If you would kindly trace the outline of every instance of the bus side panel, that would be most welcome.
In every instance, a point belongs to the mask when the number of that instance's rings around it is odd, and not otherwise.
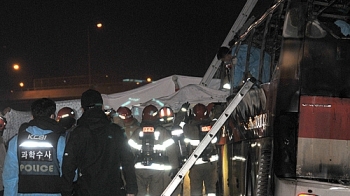
[[[275,191],[274,195],[279,196],[281,195],[286,196],[295,196],[304,193],[312,194],[320,196],[330,196],[328,195],[337,196],[347,196],[350,194],[350,190],[349,186],[344,185],[318,181],[301,179],[287,178],[277,178],[276,176],[275,181]]]
[[[329,97],[305,96],[301,96],[300,100],[300,120],[299,137],[308,138],[332,139],[341,140],[350,140],[350,133],[349,129],[350,121],[350,99],[335,98]]]
[[[302,177],[322,179],[333,180],[349,180],[350,166],[350,133],[349,129],[350,121],[350,99],[333,98],[329,97],[305,96],[301,96],[300,101],[300,108],[299,129],[297,155],[297,176]]]

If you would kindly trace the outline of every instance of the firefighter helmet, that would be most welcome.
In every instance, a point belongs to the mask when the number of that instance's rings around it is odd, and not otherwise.
[[[127,107],[119,107],[117,111],[119,117],[123,120],[127,122],[128,122],[133,119],[132,113],[130,109]]]
[[[174,114],[173,110],[169,107],[164,107],[160,108],[158,112],[159,116],[159,119],[161,123],[166,123],[173,122],[174,118]]]
[[[208,119],[209,117],[208,112],[206,106],[200,103],[196,104],[193,108],[193,112],[194,118],[196,120],[201,120]]]
[[[68,107],[63,107],[58,111],[56,121],[62,126],[66,129],[68,129],[72,127],[76,122],[76,116],[75,112],[72,108]]]
[[[149,105],[147,106],[143,109],[142,116],[142,121],[157,121],[158,117],[157,113],[158,109],[153,105]]]
[[[6,118],[1,116],[0,117],[0,130],[3,130],[5,127],[7,123]]]

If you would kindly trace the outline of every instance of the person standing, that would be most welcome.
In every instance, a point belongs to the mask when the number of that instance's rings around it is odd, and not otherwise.
[[[187,152],[184,140],[184,136],[183,131],[181,127],[177,125],[174,125],[175,118],[175,115],[172,109],[168,106],[163,106],[165,107],[160,108],[158,112],[159,118],[160,126],[164,127],[171,135],[175,143],[174,146],[176,146],[176,154],[178,158],[178,162],[180,168],[181,167],[185,161],[188,155]],[[174,169],[176,170],[173,170],[171,176],[169,174],[165,173],[164,178],[164,184],[167,186],[171,181],[178,171],[175,167]],[[183,183],[182,181],[181,184],[176,188],[172,194],[172,196],[175,196],[182,195]]]
[[[76,114],[74,110],[72,108],[68,107],[62,107],[57,113],[56,120],[65,130],[64,137],[65,135],[66,144],[69,139],[70,133],[74,130],[76,123]],[[78,172],[77,170],[76,175],[73,181],[73,188],[74,186],[73,193],[74,191],[73,196],[76,196],[76,183],[78,176]]]
[[[3,175],[4,189],[4,194],[7,196],[35,195],[46,196],[60,196],[60,178],[63,153],[65,146],[65,139],[62,135],[64,130],[54,119],[56,109],[56,105],[54,101],[46,98],[35,100],[31,105],[31,111],[33,118],[29,123],[22,124],[17,135],[10,140],[7,154],[5,159]]]
[[[202,196],[203,182],[207,196],[216,196],[216,184],[218,180],[217,165],[218,160],[218,156],[215,144],[217,140],[217,137],[214,137],[209,145],[205,149],[190,170],[189,174],[190,182],[190,188],[191,196]],[[190,150],[190,155],[194,151],[205,136],[209,132],[211,128],[212,123],[209,117],[206,105],[199,103],[193,107],[193,119],[188,122],[183,128],[185,139]]]
[[[95,90],[89,89],[82,94],[81,99],[81,105],[84,111],[80,119],[78,119],[76,128],[71,133],[65,149],[62,168],[62,196],[68,196],[72,195],[73,189],[73,181],[77,168],[79,172],[77,184],[77,194],[84,196],[108,196],[112,195],[117,196],[132,196],[136,195],[138,190],[136,180],[134,164],[134,158],[126,137],[120,126],[111,122],[102,109],[103,101],[101,94]],[[125,193],[123,188],[124,184],[121,178],[120,167],[125,171],[125,180],[126,182]]]
[[[175,175],[178,167],[178,163],[176,151],[176,147],[170,134],[166,129],[159,125],[158,109],[153,105],[147,105],[142,112],[142,121],[139,129],[137,129],[129,140],[129,144],[133,149],[136,156],[135,166],[136,170],[137,182],[139,189],[139,195],[142,196],[146,195],[153,196],[159,196],[168,185],[164,180],[164,175],[169,175],[168,177]]]
[[[138,129],[140,126],[140,124],[137,119],[133,117],[131,110],[127,107],[119,107],[117,111],[116,110],[118,117],[119,118],[124,122],[121,124],[125,125],[123,127],[125,131],[127,138],[130,139],[134,131]],[[115,117],[114,119],[116,119]]]
[[[126,136],[128,140],[130,139],[134,131],[138,129],[140,126],[140,124],[137,119],[133,117],[131,110],[128,107],[122,106],[118,108],[116,112],[116,115],[113,116],[113,123],[115,123],[122,127],[122,128],[125,132]],[[124,184],[126,184],[124,175],[125,177],[124,170],[121,176],[123,180]]]

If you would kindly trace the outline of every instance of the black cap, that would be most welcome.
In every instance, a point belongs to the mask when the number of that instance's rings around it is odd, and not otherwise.
[[[103,107],[102,106],[103,104],[103,100],[101,95],[98,91],[91,89],[88,90],[82,93],[81,100],[81,106],[82,106],[84,110],[86,110],[92,107],[99,106]]]

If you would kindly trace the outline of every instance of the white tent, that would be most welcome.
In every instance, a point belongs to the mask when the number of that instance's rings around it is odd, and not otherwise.
[[[157,108],[159,107],[168,106],[170,107],[176,112],[180,109],[182,104],[186,102],[188,102],[191,104],[202,103],[206,105],[213,102],[226,102],[226,98],[228,97],[229,92],[227,91],[216,90],[196,84],[189,84],[178,91],[168,96],[166,96],[158,98],[154,98],[148,101],[141,104],[141,106],[146,106],[151,104],[156,106]]]
[[[228,97],[229,93],[228,91],[224,91],[212,89],[198,84],[190,84],[183,87],[178,91],[167,96],[160,97],[158,98],[154,98],[137,106],[133,106],[132,110],[135,117],[140,121],[140,115],[144,107],[151,104],[157,107],[158,109],[164,106],[168,106],[174,110],[174,112],[178,112],[181,108],[182,104],[187,102],[191,104],[190,108],[191,107],[198,103],[203,103],[201,104],[207,105],[214,102],[226,102],[226,98]]]
[[[164,105],[170,106],[175,112],[179,109],[183,103],[187,102],[192,103],[201,103],[206,104],[212,102],[225,102],[225,98],[228,96],[228,92],[217,90],[220,84],[220,80],[214,80],[206,87],[199,85],[201,78],[199,77],[192,77],[188,76],[174,75],[153,82],[135,89],[123,92],[106,95],[107,94],[102,94],[105,109],[109,109],[112,108],[116,110],[121,106],[125,106],[133,109],[133,114],[139,121],[142,108],[146,105],[153,104],[158,108]],[[31,120],[31,116],[30,112],[25,112],[12,110],[5,115],[8,122],[3,136],[5,141],[6,141],[14,135],[17,134],[19,126],[23,123]],[[70,107],[77,111],[77,116],[80,117],[82,113],[80,99],[75,99],[73,100],[57,101],[57,111],[63,107]],[[179,87],[178,91],[174,90]]]
[[[156,98],[167,96],[174,94],[176,87],[176,83],[178,84],[178,88],[181,89],[186,86],[190,84],[199,84],[202,78],[198,77],[192,77],[186,76],[174,75],[155,81],[151,83],[135,89],[119,93],[111,94],[107,95],[103,95],[104,103],[105,107],[109,108],[108,107],[116,109],[121,106],[125,106],[130,108],[133,106],[141,104],[153,99]],[[214,89],[218,89],[220,83],[216,80],[210,84],[210,87]]]

